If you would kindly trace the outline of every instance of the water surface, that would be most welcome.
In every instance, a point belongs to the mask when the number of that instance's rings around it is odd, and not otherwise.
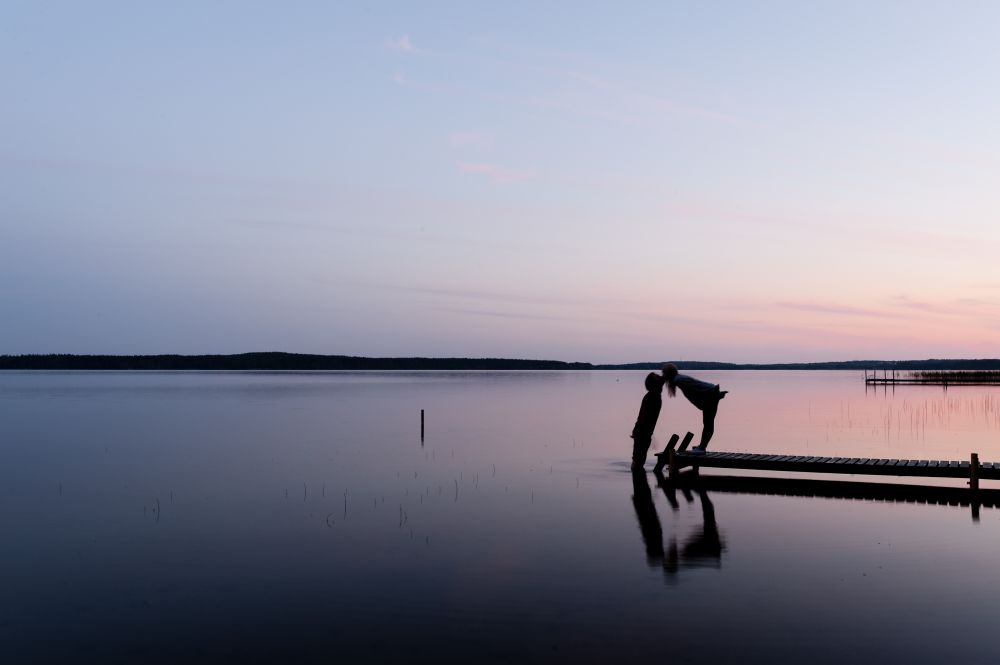
[[[627,465],[643,372],[92,373],[0,372],[0,519],[5,535],[1,549],[0,657],[6,662],[328,661],[332,660],[538,662],[645,656],[708,662],[843,661],[849,658],[989,662],[1000,656],[989,631],[1000,609],[998,511],[985,507],[975,522],[968,506],[801,497],[722,491],[664,492],[651,473],[634,479]],[[858,372],[701,372],[732,392],[720,406],[714,450],[889,457],[1000,460],[1000,386],[867,389]],[[682,399],[665,399],[654,448],[673,432],[700,431],[699,414]],[[426,436],[420,438],[420,409],[426,412]]]

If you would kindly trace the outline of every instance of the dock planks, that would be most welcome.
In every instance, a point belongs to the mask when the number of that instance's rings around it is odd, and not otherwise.
[[[807,473],[873,475],[914,476],[937,478],[956,478],[969,479],[975,466],[976,478],[1000,480],[1000,462],[989,462],[979,463],[977,457],[971,467],[970,461],[946,460],[888,459],[802,456],[792,455],[750,454],[716,451],[695,454],[688,451],[674,450],[673,457],[675,467],[670,471],[675,472],[686,467],[703,467]]]

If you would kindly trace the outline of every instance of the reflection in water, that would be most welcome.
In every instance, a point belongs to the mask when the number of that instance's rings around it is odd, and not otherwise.
[[[714,507],[707,494],[703,489],[699,488],[698,493],[702,510],[703,522],[701,530],[689,536],[678,554],[677,541],[672,537],[665,568],[667,573],[676,573],[680,566],[697,567],[707,566],[717,568],[721,566],[721,555],[725,547],[722,541],[716,524]]]
[[[652,497],[651,489],[645,473],[640,471],[632,473],[633,487],[633,501],[646,551],[647,561],[650,566],[661,566],[667,576],[675,576],[681,567],[721,567],[721,553],[725,548],[716,522],[714,506],[703,487],[695,487],[702,510],[702,527],[687,537],[683,545],[679,547],[676,536],[671,536],[669,548],[664,549],[662,527]],[[677,511],[679,507],[675,494],[675,486],[669,483],[662,474],[656,473],[657,480],[673,510]],[[689,488],[683,485],[679,489],[690,504],[695,500]]]
[[[9,536],[0,549],[4,602],[0,604],[0,646],[4,662],[451,662],[595,662],[635,654],[719,662],[845,662],[864,644],[866,660],[917,663],[998,661],[1000,646],[968,635],[989,635],[999,611],[1000,498],[985,486],[975,496],[965,487],[871,489],[867,484],[723,478],[710,471],[656,487],[654,478],[634,477],[633,498],[643,543],[637,542],[633,512],[622,504],[630,441],[621,435],[635,416],[635,387],[646,372],[488,373],[0,373],[0,520]],[[731,388],[713,448],[753,452],[937,459],[1000,459],[1000,386],[941,392],[921,387],[865,397],[861,372],[714,372],[701,377]],[[701,413],[674,400],[659,415],[670,431],[698,431]],[[648,621],[669,616],[669,643]],[[420,410],[427,412],[425,448],[420,441]],[[655,571],[636,563],[641,546]],[[982,504],[980,524],[968,518]],[[684,579],[666,594],[658,587]],[[864,501],[821,500],[844,495]]]
[[[974,522],[979,520],[981,508],[1000,508],[1000,489],[984,489],[972,490],[967,487],[953,487],[892,482],[870,482],[800,478],[701,475],[690,473],[680,476],[676,483],[695,483],[701,491],[711,491],[719,493],[834,499],[849,499],[861,501],[969,507]],[[679,489],[688,495],[691,491],[686,484],[682,484]],[[674,493],[665,487],[665,492]]]
[[[662,528],[652,497],[651,490],[646,478],[645,470],[632,470],[633,494],[633,502],[646,552],[647,562],[652,567],[662,565],[664,561],[664,552]]]
[[[653,473],[673,512],[677,513],[681,507],[676,497],[678,490],[688,503],[694,503],[696,493],[702,509],[702,527],[688,536],[682,546],[678,546],[677,538],[671,535],[669,547],[664,547],[663,531],[646,474],[640,471],[632,473],[633,503],[645,548],[648,564],[652,567],[661,566],[667,575],[674,575],[683,567],[721,567],[721,556],[726,547],[717,525],[714,506],[708,495],[708,490],[723,493],[833,499],[966,507],[970,509],[973,522],[979,522],[981,508],[1000,508],[1000,490],[973,490],[962,488],[889,483],[736,476],[715,476],[686,473],[673,483],[658,472]]]

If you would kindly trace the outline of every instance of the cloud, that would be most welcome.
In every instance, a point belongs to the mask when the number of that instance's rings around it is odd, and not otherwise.
[[[890,302],[895,306],[930,313],[950,313],[953,308],[941,304],[915,300],[906,295],[898,295],[891,297]]]
[[[582,86],[578,91],[603,105],[614,99],[615,112],[590,112],[597,115],[616,116],[629,124],[639,116],[648,117],[659,123],[664,113],[729,124],[743,124],[742,120],[730,114],[662,97],[650,90],[659,90],[660,73],[654,70],[642,72],[633,70],[623,71],[616,67],[571,53],[533,48],[493,39],[486,39],[483,46],[500,55],[476,58],[486,63],[551,77]],[[462,55],[463,59],[476,56]],[[569,108],[578,112],[583,109]]]
[[[457,82],[447,85],[437,82],[421,84],[404,82],[411,89],[479,99],[491,103],[542,110],[546,112],[579,116],[633,127],[637,123],[651,124],[658,129],[663,126],[665,116],[732,126],[746,125],[746,121],[727,113],[659,96],[658,90],[663,86],[656,73],[644,73],[637,79],[636,73],[618,74],[593,72],[595,65],[578,65],[568,68],[546,56],[522,58],[494,50],[493,54],[466,52],[433,51],[439,66],[450,69],[461,68],[449,79]],[[428,51],[413,46],[408,35],[387,41],[387,48],[411,54],[420,54]],[[500,81],[506,81],[510,72],[517,72],[520,80],[533,81],[533,85],[517,87],[520,92],[507,93],[508,86],[499,87]],[[466,68],[470,62],[479,64],[474,78],[468,77]],[[537,90],[535,94],[522,94],[529,89]]]
[[[547,314],[536,314],[517,312],[507,312],[495,310],[490,310],[458,307],[438,306],[433,309],[440,311],[465,315],[496,318],[523,320],[554,321],[567,322],[586,322],[585,319]]]
[[[904,294],[891,297],[890,301],[894,306],[933,315],[966,317],[976,319],[994,317],[1000,314],[1000,302],[978,298],[963,297],[939,301],[916,300]]]
[[[414,54],[423,53],[424,51],[413,46],[413,45],[408,35],[403,35],[399,37],[387,40],[385,44],[387,48],[398,51]]]
[[[516,170],[494,164],[484,163],[475,163],[459,162],[457,166],[459,170],[465,173],[479,174],[487,177],[497,184],[509,184],[532,179],[535,177],[532,172]]]
[[[599,306],[604,307],[629,304],[626,300],[603,298],[596,298],[590,295],[583,297],[572,297],[540,295],[536,293],[503,292],[497,291],[447,288],[438,288],[385,284],[381,287],[401,291],[436,296],[478,301],[490,301],[507,303],[552,306]]]
[[[493,143],[491,138],[480,133],[468,131],[456,131],[449,134],[449,143],[454,147],[482,147],[487,148],[492,147]]]
[[[266,229],[295,230],[313,231],[318,230],[323,231],[329,228],[318,224],[274,220],[254,219],[247,219],[239,218],[230,220],[234,224],[245,227]]]
[[[886,318],[902,318],[900,314],[882,310],[858,307],[833,303],[805,302],[795,302],[788,301],[776,303],[779,307],[807,311],[839,315]]]
[[[678,217],[717,221],[717,220],[736,221],[778,228],[797,230],[814,229],[816,225],[805,220],[810,219],[810,215],[800,215],[796,217],[789,217],[767,213],[761,213],[739,208],[729,208],[703,204],[696,202],[687,202],[671,201],[664,204],[664,209],[667,214]]]
[[[453,94],[452,90],[446,86],[416,82],[407,77],[403,73],[396,71],[389,77],[395,84],[403,88],[420,92],[439,94]]]

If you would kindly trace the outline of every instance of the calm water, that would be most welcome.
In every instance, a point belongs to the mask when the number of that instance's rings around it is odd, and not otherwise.
[[[214,662],[223,661],[538,662],[656,656],[676,662],[832,662],[877,660],[996,662],[1000,648],[992,633],[1000,612],[1000,512],[986,507],[975,522],[968,506],[813,498],[721,491],[665,493],[651,474],[635,483],[626,466],[644,373],[0,373],[0,590],[0,662]],[[868,389],[856,372],[702,372],[732,392],[720,406],[714,450],[890,457],[1000,460],[1000,388],[985,387]],[[700,416],[685,400],[665,398],[655,448],[673,432],[700,431]],[[426,410],[426,440],[419,439],[421,408]]]

